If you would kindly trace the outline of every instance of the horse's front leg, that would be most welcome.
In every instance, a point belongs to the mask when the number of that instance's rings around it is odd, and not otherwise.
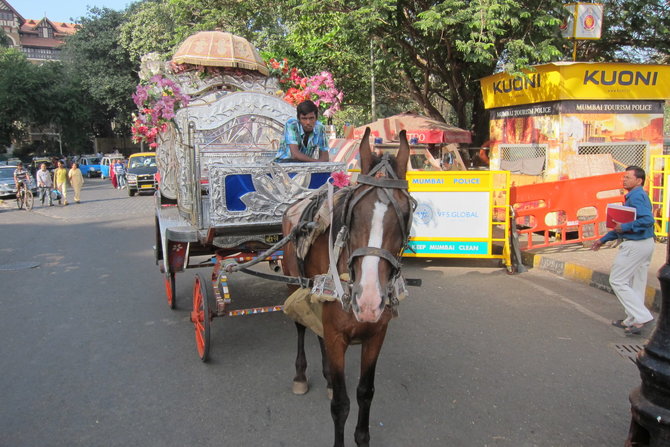
[[[324,340],[322,337],[318,337],[320,347],[322,356],[322,371],[323,375],[326,380],[327,384],[327,392],[328,398],[332,400],[333,396],[333,388],[331,374],[326,351],[325,346]]]
[[[369,417],[371,404],[374,396],[374,381],[377,361],[383,344],[387,327],[386,323],[376,334],[363,342],[361,353],[361,370],[359,382],[357,389],[357,401],[359,408],[357,424],[355,431],[355,441],[358,447],[368,447],[370,438],[369,427]]]
[[[304,347],[304,343],[306,327],[299,323],[295,322],[298,337],[297,352],[295,363],[296,374],[293,380],[292,390],[294,394],[302,395],[308,392],[309,387],[307,382],[306,373],[307,362]]]
[[[333,396],[331,402],[331,414],[334,424],[334,447],[344,447],[344,430],[350,407],[350,402],[347,394],[345,378],[345,356],[349,341],[341,331],[338,319],[341,318],[342,311],[339,303],[331,302],[326,302],[323,308],[323,319],[325,348],[330,376],[333,389]]]

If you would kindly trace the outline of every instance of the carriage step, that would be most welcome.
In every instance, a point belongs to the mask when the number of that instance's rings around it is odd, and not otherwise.
[[[276,305],[274,306],[269,306],[241,309],[228,311],[223,315],[232,316],[243,316],[254,315],[272,312],[283,311],[283,305]]]

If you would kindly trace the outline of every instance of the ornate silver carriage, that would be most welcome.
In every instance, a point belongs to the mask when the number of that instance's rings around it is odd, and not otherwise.
[[[189,268],[206,266],[213,267],[211,279],[215,297],[210,298],[207,285],[199,274],[195,279],[191,319],[195,326],[198,353],[203,361],[207,360],[209,349],[209,327],[212,317],[255,314],[280,310],[282,305],[232,310],[228,309],[231,300],[227,285],[228,278],[223,266],[232,256],[236,261],[253,259],[281,239],[281,221],[283,213],[292,203],[305,197],[326,183],[332,172],[345,169],[344,164],[328,162],[298,163],[274,163],[286,119],[295,116],[295,108],[275,95],[278,87],[275,79],[253,70],[237,70],[204,77],[194,70],[171,76],[191,100],[188,106],[178,110],[172,124],[160,137],[157,152],[160,186],[156,196],[156,236],[155,257],[164,275],[168,304],[175,308],[175,274]],[[191,258],[210,256],[211,262],[190,263]],[[282,252],[276,252],[265,259],[275,265]]]

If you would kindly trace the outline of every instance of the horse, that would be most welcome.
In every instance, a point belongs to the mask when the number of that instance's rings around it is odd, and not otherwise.
[[[319,337],[323,372],[331,399],[331,414],[334,424],[334,447],[344,447],[344,427],[351,406],[345,383],[345,352],[352,343],[362,343],[360,377],[356,393],[359,410],[354,439],[358,446],[369,446],[369,415],[374,393],[375,369],[389,323],[395,312],[398,281],[405,283],[400,274],[400,257],[407,243],[415,202],[409,195],[405,178],[409,149],[405,131],[400,132],[400,147],[396,156],[379,157],[371,152],[369,142],[370,129],[366,128],[360,148],[361,171],[355,186],[342,188],[333,195],[332,220],[321,233],[314,236],[302,260],[296,253],[296,241],[285,246],[282,267],[284,275],[307,279],[330,273],[340,300],[324,302],[322,310],[323,338]],[[295,363],[296,373],[293,383],[293,393],[302,395],[308,391],[304,346],[305,326],[297,322],[298,350]],[[285,236],[295,230],[296,221],[288,218],[290,208],[283,218],[282,229]],[[299,286],[289,286],[293,291]]]

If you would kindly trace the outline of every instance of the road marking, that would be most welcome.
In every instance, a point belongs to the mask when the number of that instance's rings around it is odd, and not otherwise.
[[[583,314],[599,322],[610,325],[610,321],[606,318],[588,309],[582,305],[574,301],[567,298],[559,293],[545,287],[536,284],[532,282],[521,277],[518,277],[518,279],[525,282],[530,286],[543,293],[544,294],[552,296],[557,297],[563,302],[567,303],[573,307],[578,311]]]

